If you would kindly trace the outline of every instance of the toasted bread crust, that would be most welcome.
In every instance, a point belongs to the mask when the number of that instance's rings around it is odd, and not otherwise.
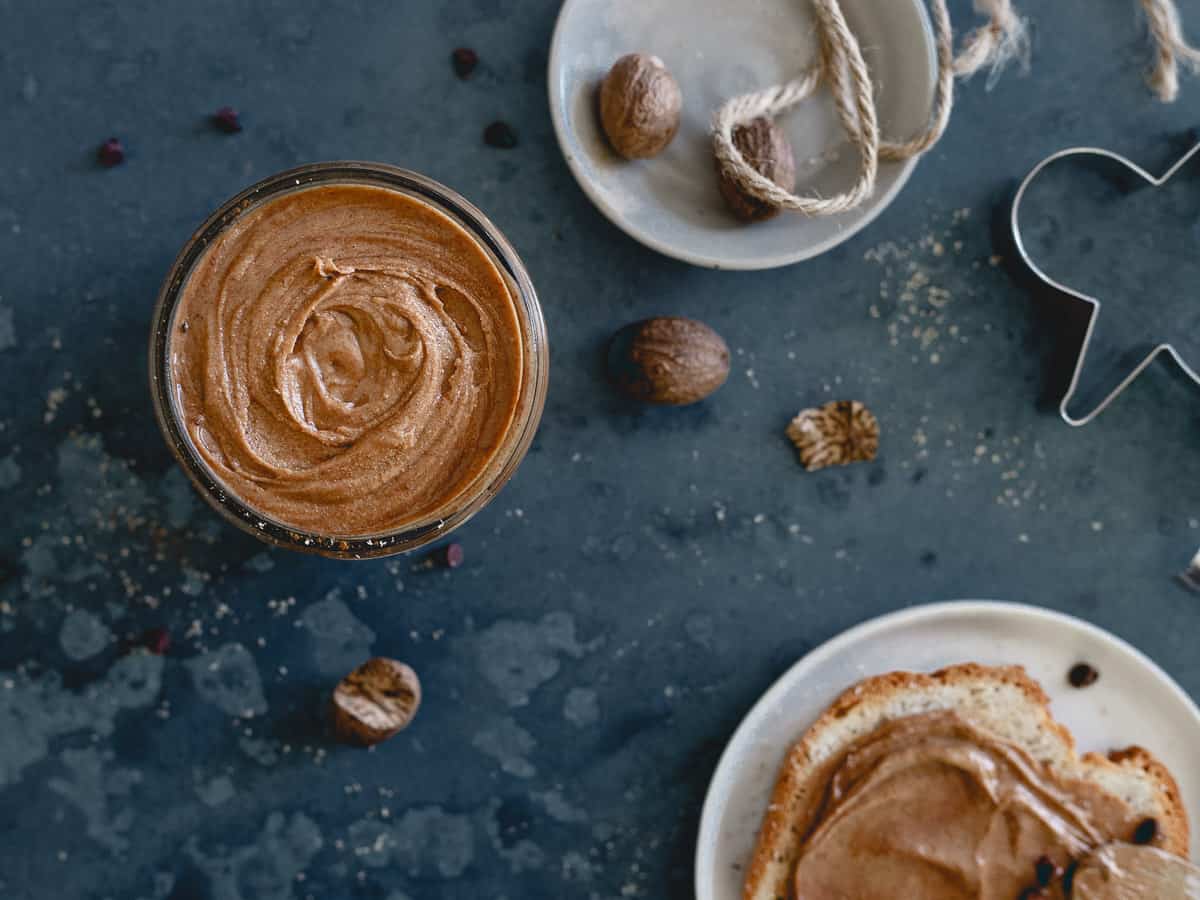
[[[792,896],[791,876],[810,822],[798,820],[803,798],[813,790],[820,789],[828,779],[827,771],[838,762],[837,753],[820,754],[819,741],[839,721],[872,705],[881,705],[902,695],[932,697],[945,688],[999,688],[1017,691],[1036,712],[1040,732],[1056,741],[1058,754],[1081,768],[1080,777],[1087,777],[1090,770],[1114,767],[1135,771],[1154,787],[1161,848],[1186,858],[1189,847],[1189,826],[1179,787],[1165,766],[1145,749],[1133,746],[1104,755],[1091,753],[1079,758],[1072,733],[1050,715],[1048,694],[1019,666],[993,667],[965,662],[930,673],[896,671],[865,679],[841,693],[788,751],[781,766],[747,871],[743,889],[743,900],[785,900]],[[940,709],[955,708],[953,703],[941,703]]]
[[[1190,825],[1180,789],[1170,770],[1148,750],[1137,745],[1132,745],[1123,749],[1110,752],[1107,756],[1108,761],[1123,767],[1129,767],[1139,770],[1154,783],[1162,795],[1161,809],[1164,821],[1158,823],[1162,849],[1186,859],[1190,851]],[[1087,763],[1094,754],[1086,754],[1082,759]]]

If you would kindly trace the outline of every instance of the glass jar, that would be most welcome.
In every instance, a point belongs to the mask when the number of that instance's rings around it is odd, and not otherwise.
[[[494,497],[514,473],[531,445],[543,410],[548,381],[549,353],[543,314],[527,271],[510,243],[487,217],[458,194],[422,175],[380,163],[328,162],[308,165],[267,177],[226,202],[199,227],[177,256],[162,287],[153,313],[149,355],[151,391],[156,417],[170,449],[197,490],[226,519],[264,541],[282,547],[336,558],[359,559],[386,556],[408,551],[437,540],[468,520]],[[490,259],[507,284],[513,300],[522,341],[522,377],[514,415],[496,450],[475,476],[432,518],[406,525],[402,530],[365,536],[303,531],[255,510],[224,484],[198,451],[181,415],[172,367],[172,345],[176,314],[187,280],[207,249],[230,225],[265,202],[284,194],[324,185],[365,185],[390,189],[424,202],[460,225]]]

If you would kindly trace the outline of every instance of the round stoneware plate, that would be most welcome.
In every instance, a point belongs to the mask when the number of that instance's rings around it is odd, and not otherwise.
[[[708,126],[713,112],[725,99],[795,78],[815,57],[812,11],[807,0],[566,0],[558,18],[549,60],[550,107],[560,147],[583,190],[612,222],[651,249],[699,266],[733,269],[765,269],[808,259],[844,241],[875,218],[903,186],[916,161],[881,164],[876,193],[864,206],[840,216],[811,218],[787,212],[766,223],[741,224],[729,214],[718,191]],[[935,80],[933,39],[923,0],[844,0],[843,10],[862,47],[876,85],[880,124],[885,137],[898,139],[918,133],[928,120]],[[661,57],[681,85],[683,104],[681,129],[665,151],[651,160],[624,161],[610,149],[597,120],[597,86],[620,55],[640,51]],[[828,196],[848,187],[856,177],[859,159],[842,134],[826,90],[785,113],[779,120],[792,139],[797,165],[797,191]]]
[[[1193,828],[1200,824],[1200,773],[1194,765],[1200,749],[1200,711],[1176,683],[1138,650],[1107,632],[1075,618],[1029,606],[982,601],[961,601],[918,607],[871,620],[845,632],[805,656],[769,689],[740,724],[725,750],[712,779],[703,810],[696,854],[696,900],[740,900],[742,878],[778,768],[788,748],[839,693],[864,677],[899,669],[930,671],[958,662],[1023,665],[1051,696],[1053,714],[1073,731],[1080,752],[1109,750],[1137,742],[1157,755],[1177,778]],[[1080,660],[1097,667],[1101,679],[1086,689],[1074,689],[1065,682],[1066,671]]]

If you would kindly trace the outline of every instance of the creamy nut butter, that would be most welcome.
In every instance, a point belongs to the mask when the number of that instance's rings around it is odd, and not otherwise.
[[[1198,900],[1200,896],[1200,869],[1185,860],[1152,846],[1117,843],[1102,847],[1081,862],[1073,876],[1070,900],[1176,900]]]
[[[1130,839],[1138,821],[1124,802],[1090,782],[1063,778],[1019,749],[972,726],[951,712],[922,714],[894,720],[856,741],[831,767],[825,792],[814,792],[813,807],[801,819],[812,823],[795,871],[795,900],[914,898],[926,900],[1015,900],[1019,897],[1062,897],[1061,880],[1042,889],[1036,880],[1039,863],[1061,870],[1103,846]]]
[[[523,339],[513,287],[477,240],[447,215],[419,199],[378,185],[333,183],[310,186],[272,197],[234,220],[215,237],[191,270],[173,317],[166,353],[178,418],[208,469],[246,506],[289,527],[319,534],[356,537],[393,532],[452,510],[499,451],[515,419],[525,373]]]

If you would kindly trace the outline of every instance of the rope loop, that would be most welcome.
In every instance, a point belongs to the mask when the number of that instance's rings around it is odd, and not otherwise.
[[[900,142],[881,140],[873,84],[859,43],[845,19],[839,0],[813,0],[819,49],[818,60],[796,78],[784,84],[732,98],[715,112],[712,124],[713,151],[723,172],[748,194],[772,206],[812,216],[836,215],[857,208],[874,193],[880,161],[901,161],[926,152],[938,142],[947,127],[952,110],[955,77],[966,78],[988,67],[993,78],[1009,61],[1026,57],[1028,46],[1026,23],[1013,9],[1012,0],[975,0],[975,8],[988,21],[966,35],[957,54],[946,0],[929,0],[935,27],[937,74],[935,94],[928,120],[921,132]],[[772,118],[809,99],[822,85],[829,89],[840,126],[859,157],[858,177],[848,190],[826,197],[793,194],[753,169],[733,141],[735,129],[761,116]],[[1155,63],[1147,77],[1152,89],[1166,103],[1178,95],[1178,65],[1200,72],[1200,51],[1186,41],[1174,0],[1140,0],[1156,47]]]

